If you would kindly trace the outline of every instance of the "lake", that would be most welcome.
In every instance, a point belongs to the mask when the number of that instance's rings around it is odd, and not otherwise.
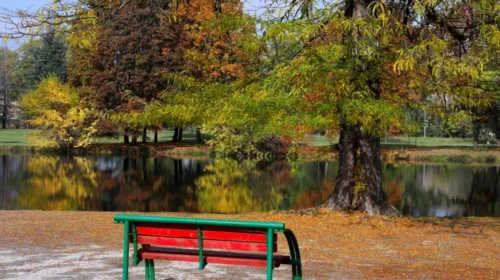
[[[27,209],[32,210],[113,211],[235,213],[288,210],[314,207],[324,203],[333,191],[335,175],[339,165],[335,162],[259,162],[249,161],[239,162],[227,159],[196,160],[191,159],[102,157],[88,157],[0,155],[0,209],[7,210]],[[500,216],[500,166],[432,165],[385,164],[383,168],[383,186],[391,203],[405,215],[418,217],[423,216]]]

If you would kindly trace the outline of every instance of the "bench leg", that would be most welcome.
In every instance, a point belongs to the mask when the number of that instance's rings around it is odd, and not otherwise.
[[[130,225],[128,220],[126,220],[124,226],[124,237],[123,256],[123,266],[122,279],[124,280],[128,280],[128,272],[129,252],[129,233]]]
[[[150,279],[149,266],[149,259],[145,259],[147,260],[144,260],[145,274],[145,280],[149,280]]]
[[[145,269],[145,279],[148,280],[155,280],[155,273],[154,264],[154,260],[146,259],[145,261],[144,259]]]
[[[290,251],[290,256],[292,260],[292,279],[295,280],[302,280],[302,271],[300,253],[299,246],[296,238],[292,231],[287,229],[284,233],[288,243]]]
[[[267,280],[271,280],[272,279],[273,269],[274,268],[273,261],[273,254],[272,250],[273,242],[273,231],[270,227],[266,235],[267,251]]]
[[[155,273],[154,260],[150,260],[150,274],[151,280],[155,280]]]

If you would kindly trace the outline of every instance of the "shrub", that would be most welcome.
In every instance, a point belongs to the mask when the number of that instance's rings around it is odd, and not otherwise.
[[[487,155],[485,158],[485,162],[488,163],[496,163],[497,159],[496,156],[492,155]]]
[[[267,157],[271,157],[274,159],[283,159],[287,157],[289,149],[292,143],[291,139],[285,138],[281,138],[274,136],[269,137],[265,137],[261,139],[255,143],[255,147],[259,152],[263,153]]]
[[[21,100],[20,107],[28,112],[32,117],[30,123],[43,129],[33,134],[29,139],[34,145],[53,148],[57,147],[61,150],[67,152],[72,152],[75,148],[84,147],[91,143],[91,137],[95,132],[94,128],[95,124],[89,110],[80,104],[78,93],[67,84],[63,84],[54,76],[50,76],[39,83],[37,88],[25,95]]]
[[[461,154],[457,155],[451,155],[447,158],[449,162],[458,163],[464,164],[471,163],[474,161],[474,158],[471,156],[467,154]]]

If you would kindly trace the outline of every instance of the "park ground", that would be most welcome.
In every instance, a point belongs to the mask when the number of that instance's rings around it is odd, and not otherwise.
[[[282,221],[297,234],[303,261],[304,279],[497,279],[500,274],[500,218],[471,218],[449,219],[427,218],[422,219],[396,218],[361,214],[334,213],[323,210],[311,210],[302,212],[258,213],[239,215],[165,213],[153,215],[268,221]],[[0,240],[0,279],[119,279],[121,274],[121,256],[123,225],[113,224],[113,212],[54,212],[32,211],[0,211]],[[157,279],[265,279],[265,271],[260,269],[219,265],[208,265],[204,271],[198,271],[196,263],[157,262]],[[287,265],[275,270],[276,279],[290,279],[291,271]],[[131,268],[131,279],[143,279],[143,265]],[[283,238],[279,238],[279,251],[286,253],[287,248]]]

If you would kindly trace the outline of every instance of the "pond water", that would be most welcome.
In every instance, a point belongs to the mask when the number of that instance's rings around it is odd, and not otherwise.
[[[23,209],[44,210],[104,211],[177,212],[237,213],[297,209],[313,207],[325,202],[333,190],[333,181],[339,165],[335,162],[238,162],[226,159],[203,160],[160,158],[84,157],[0,155],[0,209],[7,210]],[[383,185],[391,204],[402,211],[405,216],[500,216],[500,167],[491,166],[437,165],[394,165],[388,164],[383,167]]]

